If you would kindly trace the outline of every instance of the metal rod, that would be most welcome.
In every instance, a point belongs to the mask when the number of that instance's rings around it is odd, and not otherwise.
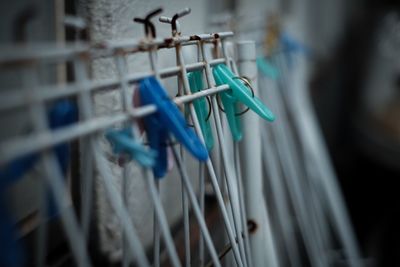
[[[190,239],[189,210],[187,195],[186,191],[185,193],[183,182],[181,185],[182,189],[181,191],[182,203],[183,214],[184,234],[185,259],[185,266],[190,267],[191,263]],[[175,37],[180,35],[180,28],[178,18],[186,15],[190,13],[190,9],[184,9],[183,11],[175,14],[171,19],[164,17],[160,17],[159,22],[170,23],[172,27],[172,36]],[[182,88],[181,80],[178,74],[177,79],[178,92],[177,95],[183,95]],[[180,151],[182,163],[184,164],[185,159],[184,155],[184,151],[182,145],[180,145]],[[178,64],[180,63],[178,53],[176,53],[176,63]]]
[[[133,225],[128,212],[120,196],[120,194],[113,183],[113,176],[110,169],[109,164],[100,149],[100,141],[98,137],[94,141],[94,137],[90,139],[91,150],[94,156],[95,162],[105,189],[107,195],[111,205],[119,219],[121,223],[122,228],[126,235],[128,243],[130,247],[131,251],[138,263],[142,267],[150,267],[150,265],[147,258],[139,238]]]
[[[205,166],[203,163],[199,162],[199,197],[200,209],[203,217],[204,217],[205,209]],[[204,258],[205,254],[204,253],[204,238],[200,234],[199,241],[199,267],[203,267],[204,263]]]
[[[225,148],[223,144],[223,134],[221,124],[221,119],[219,115],[218,106],[217,102],[215,97],[211,97],[211,106],[213,112],[214,122],[216,126],[218,139],[220,144],[220,149],[223,155],[223,163],[226,176],[226,180],[228,185],[231,189],[231,193],[233,193],[233,185],[232,185],[230,168],[228,166],[226,155]],[[230,224],[228,218],[225,223],[227,224],[226,226],[229,239],[233,248],[233,252],[238,266],[244,266],[240,252],[235,241],[235,238]],[[208,86],[213,86],[211,85],[216,83],[214,83],[210,65],[208,63],[203,43],[201,43],[200,46],[203,59],[206,64],[205,69],[206,78]],[[236,212],[233,212],[234,221],[237,224],[239,220],[238,220]],[[237,202],[234,202],[230,205],[233,205],[233,208],[237,208],[238,206]],[[231,197],[231,201],[234,201]],[[239,239],[242,237],[238,237]]]
[[[109,116],[94,118],[87,122],[77,123],[73,125],[64,127],[53,131],[43,131],[37,134],[34,134],[28,138],[24,137],[18,137],[1,143],[0,148],[0,164],[2,164],[17,157],[55,146],[56,145],[65,142],[93,133],[106,129],[117,123],[121,123],[136,118],[140,118],[152,114],[157,111],[155,105],[146,105],[126,112]],[[225,91],[229,89],[229,85],[223,85],[217,87],[209,88],[193,94],[174,98],[174,102],[178,105],[194,101],[199,98]]]
[[[125,267],[129,267],[129,266],[131,262],[131,252],[130,252],[128,239],[123,229],[121,229],[122,235],[122,266]],[[123,173],[122,178],[122,195],[123,203],[128,210],[128,191],[129,185],[128,181],[129,177],[127,164],[124,164],[124,166],[122,172]]]
[[[218,32],[220,33],[203,34],[188,36],[177,36],[173,38],[157,38],[150,40],[135,40],[109,41],[91,44],[80,42],[68,43],[61,46],[50,43],[42,43],[30,44],[29,46],[23,45],[4,45],[0,46],[0,68],[7,65],[18,65],[31,64],[36,62],[55,63],[62,61],[66,61],[74,58],[78,55],[85,55],[87,60],[95,59],[99,57],[113,56],[117,53],[129,53],[147,50],[164,45],[173,48],[175,44],[180,43],[184,45],[188,42],[199,40],[207,41],[217,38],[224,38],[233,36],[233,32]]]
[[[209,232],[207,226],[203,217],[194,192],[187,174],[181,163],[180,157],[172,145],[171,148],[179,172],[187,193],[192,205],[193,210],[198,222],[205,241],[206,246],[207,246],[215,266],[221,267],[217,253]]]
[[[147,184],[149,192],[150,192],[154,207],[154,263],[156,265],[160,265],[160,229],[163,236],[169,257],[173,266],[177,267],[181,266],[177,252],[175,248],[163,208],[159,197],[160,187],[159,180],[154,181],[154,177],[149,177],[148,172],[144,169],[142,169],[143,176]],[[128,88],[129,86],[127,78],[128,71],[126,59],[123,55],[116,56],[116,62],[122,91],[121,98],[122,96],[123,109],[126,111],[133,111],[132,102],[132,98]],[[136,124],[132,121],[130,122],[125,122],[125,125],[132,128],[134,136],[139,136],[139,131]],[[157,65],[155,56],[149,53],[150,61],[155,72],[157,72]],[[147,181],[149,178],[153,181]],[[134,86],[133,91],[136,89]],[[128,167],[124,167],[125,170]]]
[[[159,223],[157,220],[157,211],[158,210],[154,209],[153,218],[153,263],[154,267],[160,267],[160,257],[161,247],[160,236]],[[158,180],[154,181],[156,192],[159,196],[160,192],[160,180],[156,179]],[[147,178],[151,179],[155,178],[149,177]]]
[[[263,189],[264,177],[262,173],[260,126],[260,119],[254,112],[247,112],[241,117],[243,136],[240,146],[242,172],[244,183],[244,188],[246,197],[245,201],[247,210],[248,218],[253,221],[258,225],[259,230],[249,236],[252,253],[252,257],[255,266],[261,266],[266,263],[269,266],[279,266],[279,262],[276,249],[274,233],[271,228],[271,223],[268,211],[267,199],[265,198]],[[242,41],[237,43],[237,59],[239,63],[240,74],[249,78],[252,84],[255,94],[258,94],[256,55],[255,43],[252,41]]]
[[[324,248],[330,248],[333,246],[332,241],[330,236],[331,232],[329,228],[329,224],[328,219],[323,210],[326,206],[326,201],[322,201],[318,198],[317,191],[319,190],[315,180],[316,180],[315,176],[320,177],[320,176],[315,170],[315,161],[306,160],[310,158],[307,154],[308,147],[298,149],[293,145],[293,141],[289,142],[291,153],[294,157],[298,156],[295,162],[300,162],[302,158],[305,159],[303,163],[305,170],[304,188],[309,192],[305,195],[309,195],[308,200],[308,207],[313,210],[312,214],[316,222],[316,230],[320,233],[322,244]],[[291,97],[288,93],[292,85],[288,84],[288,79],[285,61],[283,60],[283,56],[276,55],[274,58],[282,74],[278,82],[280,89],[275,93],[278,101],[285,105],[287,110],[285,113],[292,114],[293,112],[293,107],[291,101]],[[296,132],[296,126],[294,125],[291,132]],[[293,139],[292,134],[288,133],[288,137]],[[305,156],[303,157],[299,151],[300,149]],[[292,117],[297,116],[293,114]],[[289,116],[284,114],[285,117]]]
[[[184,186],[182,182],[182,193],[181,191],[182,197],[182,203],[183,215],[184,233],[184,237],[185,257],[185,265],[186,267],[190,267],[191,265],[190,241],[190,236],[189,205],[186,191],[184,190]],[[181,157],[182,161],[184,159],[183,154],[182,145],[181,147]],[[184,161],[181,163],[184,164]]]
[[[328,213],[333,223],[333,226],[340,239],[345,249],[349,262],[349,266],[358,267],[362,265],[361,254],[354,232],[351,225],[345,203],[338,184],[336,175],[331,164],[325,143],[320,132],[316,118],[310,102],[310,97],[306,89],[304,78],[306,69],[304,59],[301,59],[300,56],[295,56],[296,64],[301,64],[294,73],[294,81],[298,81],[297,88],[292,89],[293,94],[291,99],[293,106],[297,110],[296,123],[299,130],[301,138],[308,146],[308,153],[312,157],[312,161],[317,162],[316,167],[320,177],[324,177],[324,179],[320,178],[316,182],[320,184],[320,188],[324,191],[321,195],[328,207]]]
[[[115,63],[117,68],[117,72],[120,83],[121,91],[121,99],[123,110],[130,110],[131,106],[127,83],[125,80],[127,71],[126,61],[122,55],[117,55],[115,58]],[[121,229],[122,235],[122,267],[128,267],[131,263],[131,253],[129,247],[129,241],[124,229]],[[128,184],[129,175],[128,164],[124,163],[122,170],[122,195],[123,203],[129,212],[128,199],[128,194],[129,182]],[[128,122],[124,122],[124,126],[128,127],[130,126]],[[132,218],[129,219],[132,220]]]
[[[306,156],[303,158],[306,159],[304,163],[306,175],[304,177],[304,181],[301,185],[303,186],[303,191],[308,193],[304,193],[304,200],[309,210],[310,218],[314,224],[315,236],[319,244],[318,246],[323,253],[326,248],[332,247],[330,236],[330,231],[327,218],[326,219],[325,213],[322,209],[326,202],[317,199],[316,192],[317,188],[313,187],[312,178],[314,174],[315,166],[315,161],[311,162],[307,160],[310,157]],[[292,105],[285,96],[287,93],[290,85],[286,83],[288,79],[284,64],[277,64],[280,66],[281,78],[277,81],[281,88],[277,91],[272,91],[271,94],[282,107],[286,106],[288,111],[284,108],[280,109],[282,117],[289,118],[287,113],[292,112]],[[296,169],[296,173],[300,173],[300,166],[301,156],[294,144],[293,130],[285,130],[286,134],[288,148],[291,152],[290,155],[293,159],[294,166]],[[281,123],[286,123],[285,128],[289,129],[288,120],[287,119]],[[278,62],[283,63],[278,59],[282,59],[282,56],[277,56]]]
[[[216,193],[218,202],[220,206],[227,231],[231,242],[233,247],[233,251],[236,259],[239,266],[243,266],[239,253],[239,251],[234,240],[234,236],[232,230],[226,211],[223,201],[222,196],[220,189],[217,184],[213,183],[216,181],[212,181],[215,193]],[[204,142],[199,124],[195,110],[193,105],[191,103],[189,104],[190,112],[195,128],[196,132]],[[183,67],[181,67],[181,76],[183,83],[183,87],[187,95],[191,95],[190,94],[189,82],[187,76],[187,70]],[[178,44],[176,47],[176,52],[178,56],[179,62],[180,65],[184,67],[184,60],[183,56],[182,49]],[[217,178],[210,173],[215,174],[213,167],[210,160],[208,160],[207,165],[209,169],[211,178],[212,179]],[[202,56],[205,63],[206,70],[208,65],[202,49]]]
[[[31,92],[27,91],[22,92],[16,88],[10,89],[6,89],[2,92],[0,92],[0,111],[13,109],[25,105],[36,102],[56,100],[57,99],[74,96],[81,93],[81,88],[76,86],[76,84],[69,84],[65,85],[44,85],[37,88],[39,93],[32,94]],[[85,81],[85,90],[92,93],[102,91],[113,90],[119,86],[119,79],[106,79],[95,81]],[[153,76],[157,76],[153,70],[148,72],[137,73],[125,76],[129,84],[134,84],[147,77]],[[164,78],[171,77],[180,73],[180,67],[176,66],[159,70],[159,77]],[[195,62],[197,63],[192,63],[185,66],[188,71],[200,70],[204,68],[204,62]],[[210,61],[211,66],[226,62],[225,59],[216,59]]]
[[[240,161],[239,154],[239,142],[233,142],[233,150],[235,166],[235,174],[237,187],[238,199],[239,203],[240,225],[237,235],[244,231],[243,240],[239,239],[239,246],[241,246],[242,257],[244,258],[249,266],[253,266],[252,259],[252,255],[250,254],[250,250],[249,237],[247,229],[247,218],[245,206],[244,201],[244,195],[242,183],[242,177]],[[221,44],[221,49],[219,49],[217,42],[215,45],[215,49],[221,50],[223,55],[226,60],[226,62],[236,75],[238,75],[237,67],[233,59],[229,57],[226,43],[222,39]]]
[[[45,150],[41,153],[41,163],[47,180],[47,184],[54,199],[61,216],[61,220],[67,235],[71,250],[78,266],[83,267],[91,266],[87,252],[83,236],[78,224],[78,221],[72,209],[68,205],[68,196],[65,183],[58,163],[53,151]],[[33,126],[35,131],[43,131],[48,129],[48,125],[46,113],[44,105],[34,104],[29,106],[29,115],[32,116]],[[28,70],[25,74],[24,81],[30,84],[34,85],[38,83],[37,78],[33,70]],[[40,238],[45,239],[47,233],[42,233],[44,234],[38,237],[39,245],[43,245],[41,252],[44,255],[38,255],[43,257],[46,252],[46,240],[40,240]],[[43,259],[42,263],[45,262]]]
[[[250,267],[253,267],[252,258],[249,240],[249,234],[247,224],[247,214],[244,201],[244,194],[242,178],[241,171],[240,162],[239,151],[239,147],[238,143],[234,143],[234,157],[237,176],[238,190],[239,198],[241,221],[243,233],[246,259]]]
[[[85,238],[88,237],[91,218],[92,203],[93,195],[93,179],[94,181],[93,172],[93,158],[88,145],[90,136],[81,137],[80,143],[81,157],[81,162],[80,166],[81,170],[80,174],[81,176],[81,193],[82,197],[81,208],[81,220],[84,236]],[[92,118],[93,114],[91,97],[89,92],[85,90],[88,79],[87,69],[83,61],[78,58],[73,61],[74,70],[74,74],[76,78],[76,84],[79,89],[78,100],[79,111],[81,120],[88,121]]]
[[[150,175],[148,170],[142,168],[142,176],[146,183],[156,211],[154,214],[156,217],[160,231],[163,237],[166,248],[169,254],[172,265],[176,267],[180,267],[181,265],[174,243],[170,230],[166,215],[160,198],[159,191],[157,187],[155,179]]]
[[[262,145],[262,150],[264,157],[264,169],[265,169],[270,182],[271,192],[273,196],[273,202],[276,211],[278,223],[281,230],[283,242],[287,252],[288,258],[286,255],[282,255],[283,261],[287,257],[292,267],[301,267],[300,255],[298,249],[298,245],[295,234],[295,230],[293,226],[292,217],[290,213],[290,208],[285,191],[284,178],[280,170],[280,166],[276,149],[276,142],[271,141],[271,127],[275,127],[273,126],[265,125],[261,130]],[[269,87],[271,91],[277,88],[272,88],[272,84],[267,82],[265,78],[261,77],[259,85],[260,84],[261,89],[260,91],[262,99],[268,99],[270,102],[274,100],[268,97],[267,96],[267,91]]]
[[[43,165],[48,183],[61,215],[63,225],[68,239],[69,239],[70,247],[78,266],[82,267],[91,266],[88,254],[86,248],[86,243],[80,228],[79,227],[77,219],[71,207],[66,207],[69,202],[67,199],[66,185],[63,180],[62,174],[55,156],[53,152],[44,152],[42,156],[43,158]]]
[[[276,121],[274,127],[271,127],[278,144],[278,155],[284,167],[282,169],[289,194],[299,226],[301,234],[303,238],[306,250],[309,256],[312,266],[326,266],[326,258],[321,253],[315,230],[313,220],[312,222],[310,212],[307,208],[305,198],[302,190],[303,186],[300,182],[301,178],[300,174],[297,170],[288,142],[292,141],[289,139],[287,125],[284,124],[285,117],[283,112],[282,104],[279,105],[275,102],[270,102],[277,116],[283,120]],[[269,89],[269,98],[275,101],[279,101],[273,94],[273,90]]]
[[[153,222],[153,261],[154,267],[159,267],[160,265],[160,261],[161,245],[160,238],[159,223],[156,219]],[[160,74],[158,66],[157,57],[157,49],[158,48],[154,47],[148,51],[148,55],[151,68],[151,70],[154,72],[154,76],[158,79],[160,79]],[[156,181],[155,182],[157,191],[160,192],[160,181],[158,180]],[[154,211],[154,218],[157,217],[157,213],[156,215],[157,210],[155,208]],[[151,41],[150,37],[146,39],[150,41]],[[153,28],[154,33],[155,35],[155,31]],[[155,37],[154,35],[153,38]]]

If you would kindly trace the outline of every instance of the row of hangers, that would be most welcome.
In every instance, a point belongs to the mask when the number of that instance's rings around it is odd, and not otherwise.
[[[222,128],[218,100],[215,94],[218,93],[235,143],[240,141],[242,137],[239,115],[242,111],[238,107],[239,103],[244,105],[267,121],[274,121],[274,115],[252,91],[250,83],[244,78],[237,75],[227,66],[229,60],[225,55],[225,63],[217,64],[211,67],[205,51],[205,43],[202,39],[218,41],[221,35],[198,35],[187,38],[180,36],[178,19],[191,11],[186,9],[176,14],[171,18],[161,17],[160,21],[171,23],[173,41],[165,39],[163,43],[156,38],[155,28],[150,19],[162,10],[159,9],[149,13],[144,19],[135,18],[135,22],[144,23],[146,38],[139,46],[147,48],[154,76],[147,77],[140,79],[137,90],[141,105],[153,108],[141,114],[150,150],[137,139],[141,134],[136,122],[130,119],[123,123],[123,128],[109,128],[105,134],[116,155],[135,161],[143,167],[143,174],[155,207],[155,260],[160,251],[160,235],[163,237],[170,260],[174,266],[181,266],[158,193],[157,179],[164,177],[168,169],[167,144],[179,143],[196,159],[205,163],[222,215],[230,244],[237,266],[251,267],[248,242],[244,240],[243,233],[247,232],[246,219],[242,216],[244,211],[237,199],[243,196],[237,196],[237,178],[229,169],[226,152],[223,143],[224,134]],[[1,170],[1,181],[10,181],[2,187],[2,191],[11,183],[15,182],[31,169],[35,161],[40,161],[48,177],[47,181],[65,228],[75,260],[79,266],[90,266],[90,260],[85,247],[85,235],[90,219],[91,196],[89,192],[93,182],[93,174],[88,170],[96,165],[106,189],[108,198],[121,222],[127,248],[123,263],[127,266],[134,256],[140,267],[150,265],[120,194],[111,183],[112,177],[107,162],[100,149],[100,136],[94,132],[82,138],[84,139],[82,155],[84,162],[88,166],[83,166],[84,179],[83,190],[84,198],[82,210],[83,221],[81,226],[72,210],[65,208],[66,200],[65,171],[70,155],[67,142],[61,142],[52,149],[39,151],[6,161]],[[77,115],[78,109],[81,115],[79,119],[88,120],[92,117],[90,92],[80,91],[78,98],[79,105],[67,100],[56,101],[53,108],[47,111],[38,102],[30,105],[36,128],[39,132],[45,130],[47,124],[51,130],[69,126],[78,122]],[[160,70],[158,69],[156,51],[162,46],[175,47],[180,78],[180,85],[183,89],[181,99],[188,103],[189,113],[194,127],[194,131],[189,127],[184,115],[168,95],[160,80]],[[169,145],[181,177],[187,196],[200,227],[204,244],[208,250],[214,266],[221,266],[220,259],[204,220],[203,215],[204,207],[200,207],[195,193],[191,185],[183,163],[182,154],[178,153],[174,145]],[[228,191],[229,205],[226,205],[209,152],[214,146],[214,139],[211,129],[209,118],[213,117],[221,152]],[[205,87],[201,71],[187,72],[181,48],[185,41],[197,42],[204,65]],[[116,54],[115,59],[119,75],[123,98],[123,110],[129,114],[138,114],[128,93],[129,84],[127,77],[126,61],[120,54]],[[44,242],[45,231],[39,226],[39,241],[38,264],[42,267],[46,248]],[[79,83],[86,80],[84,67],[78,62],[75,66],[75,74]],[[2,260],[7,266],[21,266],[21,253],[14,258],[10,252],[11,258]],[[148,168],[152,168],[155,181],[149,177]],[[208,94],[210,98],[208,110],[205,100]],[[13,240],[5,238],[4,242],[11,244]],[[44,114],[48,114],[48,122],[44,118]],[[214,50],[222,49],[216,44]]]

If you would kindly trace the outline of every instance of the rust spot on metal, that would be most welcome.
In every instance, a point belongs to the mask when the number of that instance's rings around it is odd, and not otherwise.
[[[125,49],[120,48],[115,50],[115,55],[117,55],[122,56],[126,54],[127,53],[123,50]]]
[[[103,42],[98,42],[100,43],[96,43],[92,45],[92,48],[97,49],[105,49],[107,48],[107,44]]]
[[[82,51],[84,52],[80,52],[78,55],[79,58],[85,61],[89,61],[91,58],[90,52],[86,51]]]
[[[250,219],[247,222],[248,232],[251,234],[257,231],[258,227],[257,223],[254,220]]]
[[[190,35],[190,40],[198,40],[196,41],[201,40],[200,36],[196,35],[192,35],[191,37]]]
[[[166,38],[165,37],[164,42],[168,45],[174,42],[174,39],[172,38]]]

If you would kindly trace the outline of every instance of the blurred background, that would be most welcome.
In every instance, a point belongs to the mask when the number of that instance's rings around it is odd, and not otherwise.
[[[398,189],[400,174],[400,0],[372,0],[218,0],[172,0],[168,1],[154,0],[42,0],[38,1],[22,0],[1,0],[0,5],[0,45],[9,47],[15,44],[27,44],[55,42],[60,44],[78,40],[91,42],[143,38],[143,25],[132,23],[132,17],[143,17],[148,11],[160,6],[164,7],[164,14],[170,16],[183,7],[190,7],[193,13],[187,18],[182,18],[181,24],[182,34],[232,30],[238,40],[249,39],[264,43],[260,48],[267,57],[273,55],[277,36],[284,33],[299,45],[308,61],[307,85],[314,109],[345,199],[366,266],[400,266],[400,203]],[[118,225],[109,215],[110,208],[101,195],[103,188],[96,184],[97,197],[93,216],[98,219],[98,225],[92,229],[94,238],[101,241],[91,248],[97,266],[111,266],[121,253],[118,249],[121,236],[114,236]],[[25,229],[21,238],[25,240],[28,247],[33,247],[34,224],[29,223],[39,204],[37,174],[31,173],[7,192],[7,204],[21,227]],[[130,199],[132,211],[139,214],[140,234],[144,244],[150,245],[152,228],[146,225],[147,219],[152,219],[143,200],[147,197],[141,192],[143,185],[138,183],[133,185]],[[25,129],[29,122],[24,113],[2,114],[0,136],[1,142]],[[163,202],[168,204],[167,211],[170,224],[178,226],[182,213],[173,208],[180,205],[180,198],[176,197],[177,179],[170,178],[164,188]],[[67,248],[57,222],[49,228],[55,235],[50,245],[49,266],[68,266],[58,260]],[[51,81],[69,81],[73,76],[68,66],[60,66],[55,70],[43,70],[41,79]],[[99,79],[113,77],[113,66],[107,60],[93,63],[90,70],[92,77]],[[0,90],[18,86],[23,83],[17,75],[2,68],[0,75]],[[108,113],[115,103],[107,100],[113,95],[103,95],[96,98],[96,114]],[[148,67],[147,57],[130,60],[130,67],[141,70]],[[170,25],[156,22],[157,36],[170,37]],[[160,66],[168,66],[173,54],[160,55]],[[80,26],[68,21],[69,16],[82,18],[82,30],[77,30]],[[71,175],[77,174],[72,161]],[[121,175],[115,166],[116,175]],[[72,180],[71,187],[77,186]],[[76,143],[72,149],[78,150]]]

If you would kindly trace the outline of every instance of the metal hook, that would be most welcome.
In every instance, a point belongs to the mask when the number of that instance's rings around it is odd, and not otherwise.
[[[255,95],[254,90],[252,86],[249,78],[245,76],[235,76],[237,77],[233,77],[233,79],[238,79],[242,81],[245,85],[247,87],[251,90],[252,95],[253,99]],[[235,114],[235,116],[240,116],[244,114],[249,111],[249,110],[248,106],[246,109],[242,111]],[[219,96],[218,99],[217,103],[220,110],[225,113],[225,111],[221,105]]]
[[[180,25],[178,21],[178,19],[187,15],[190,14],[191,10],[189,7],[185,8],[181,11],[177,13],[171,18],[163,16],[162,15],[159,19],[159,21],[163,23],[167,23],[171,24],[172,28],[172,35],[175,36],[180,34]]]
[[[159,14],[163,11],[163,8],[159,8],[157,9],[156,9],[147,14],[145,18],[144,19],[136,17],[132,20],[135,22],[144,24],[145,29],[145,33],[148,38],[149,36],[149,34],[152,38],[156,38],[156,32],[154,24],[150,21],[151,18]]]

